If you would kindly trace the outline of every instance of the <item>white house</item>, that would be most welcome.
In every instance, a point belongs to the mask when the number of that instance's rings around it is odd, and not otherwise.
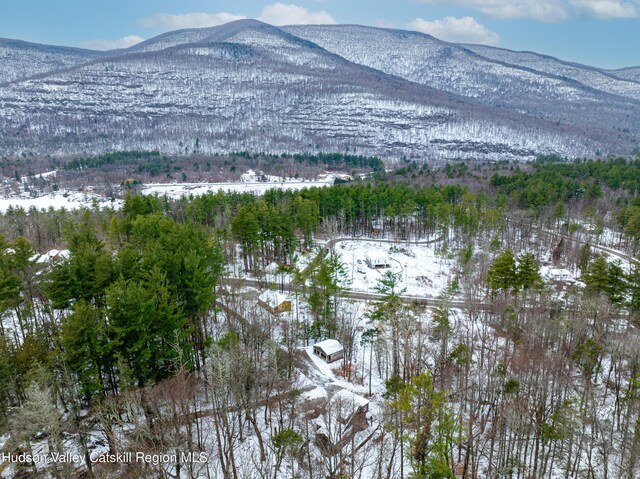
[[[258,304],[265,309],[273,314],[277,314],[282,312],[291,311],[291,302],[287,296],[276,291],[264,291],[258,298]]]
[[[315,355],[320,357],[328,363],[330,363],[342,358],[343,358],[344,354],[344,349],[342,345],[337,340],[333,339],[329,339],[316,343],[313,347],[313,351]]]
[[[376,249],[365,252],[365,260],[368,266],[373,269],[385,268],[389,266],[389,261],[388,254],[383,250],[377,249]]]

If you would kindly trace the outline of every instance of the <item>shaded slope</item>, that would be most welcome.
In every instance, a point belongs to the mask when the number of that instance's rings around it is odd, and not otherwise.
[[[192,43],[197,43],[205,41],[210,42],[219,42],[224,41],[235,34],[247,28],[257,27],[260,28],[276,28],[259,21],[250,19],[230,22],[219,26],[203,28],[196,28],[184,29],[168,32],[142,42],[123,51],[123,53],[149,52],[156,51],[180,45]]]
[[[609,129],[611,137],[617,137],[622,129],[640,131],[640,102],[633,98],[602,91],[565,76],[535,70],[529,67],[515,65],[482,56],[460,45],[444,42],[427,35],[415,32],[346,25],[328,26],[296,26],[284,27],[288,32],[309,40],[352,61],[416,82],[463,96],[494,106],[587,129]],[[635,140],[633,136],[624,134],[617,140],[631,144]],[[619,80],[631,87],[629,96],[636,96],[634,89],[640,85]],[[595,76],[607,76],[602,73],[594,72]]]
[[[67,47],[43,45],[16,40],[0,39],[0,76],[0,84],[43,73],[50,72],[77,65],[106,56],[104,52]]]
[[[640,67],[631,67],[627,68],[613,70],[608,70],[608,73],[619,78],[637,82],[640,82]]]
[[[563,61],[553,57],[530,52],[520,52],[480,45],[464,45],[464,47],[486,58],[507,63],[514,65],[531,69],[540,72],[577,81],[584,85],[604,92],[640,100],[640,83],[629,79],[622,79],[614,74],[589,66]]]

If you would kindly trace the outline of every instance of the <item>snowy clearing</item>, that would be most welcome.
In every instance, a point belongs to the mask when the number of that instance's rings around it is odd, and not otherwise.
[[[456,277],[455,260],[442,253],[439,248],[439,243],[430,244],[384,243],[362,240],[346,240],[336,243],[335,250],[340,256],[347,273],[347,277],[351,282],[351,289],[355,291],[368,292],[373,292],[379,280],[387,270],[400,275],[400,287],[406,288],[405,295],[435,297]],[[366,265],[365,255],[371,250],[381,250],[387,253],[389,268],[372,269]]]
[[[96,205],[102,208],[109,207],[119,209],[122,205],[122,200],[112,200],[96,194],[76,192],[58,192],[33,198],[31,197],[20,196],[5,198],[0,198],[0,212],[5,212],[12,208],[20,208],[27,210],[34,208],[38,210],[59,209],[73,210],[83,208],[90,208]]]
[[[214,193],[219,191],[245,193],[261,195],[270,189],[298,190],[313,187],[324,187],[333,185],[336,178],[343,175],[328,174],[312,180],[302,180],[294,178],[284,178],[273,176],[258,175],[251,170],[242,175],[242,182],[212,183],[164,183],[146,184],[142,190],[142,194],[153,195],[166,195],[171,198],[177,198],[187,195],[202,195],[208,193]]]

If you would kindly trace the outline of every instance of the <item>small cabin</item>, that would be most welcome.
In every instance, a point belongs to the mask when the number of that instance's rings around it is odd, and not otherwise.
[[[366,422],[366,415],[369,410],[369,401],[363,397],[344,389],[341,389],[333,395],[329,402],[329,406],[333,406],[336,410],[338,414],[337,418],[341,423],[346,424],[356,415],[364,415]]]
[[[288,297],[276,291],[264,291],[258,298],[258,305],[259,305],[271,313],[275,315],[285,312],[289,312],[292,308],[292,304]]]
[[[369,421],[367,417],[370,403],[364,398],[344,389],[340,389],[331,398],[327,404],[324,412],[316,421],[317,426],[315,443],[323,454],[328,457],[338,455],[346,446],[355,442],[359,432],[366,431],[369,427]]]
[[[70,254],[68,250],[59,250],[53,249],[43,254],[36,254],[29,259],[41,264],[48,263],[54,263],[62,261],[68,258]]]
[[[388,255],[385,251],[377,249],[378,250],[372,250],[365,253],[365,261],[370,268],[375,269],[381,269],[389,267],[389,260]]]
[[[333,339],[328,339],[317,343],[313,346],[313,350],[314,354],[322,359],[328,363],[331,363],[338,360],[343,358],[344,354],[344,349],[342,345],[337,340]]]

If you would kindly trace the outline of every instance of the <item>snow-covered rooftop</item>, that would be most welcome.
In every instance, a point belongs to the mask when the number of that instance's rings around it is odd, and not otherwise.
[[[386,260],[388,256],[387,252],[381,249],[374,249],[366,252],[365,255],[368,260],[372,262]]]
[[[339,402],[343,404],[352,404],[356,408],[365,406],[370,403],[368,400],[361,396],[350,391],[345,389],[341,389],[332,396],[330,403],[334,403]]]
[[[70,254],[69,250],[61,250],[53,249],[43,254],[36,254],[29,259],[38,263],[45,263],[50,262],[53,260],[62,259],[66,259]]]
[[[315,344],[314,347],[320,348],[325,354],[330,355],[343,350],[343,347],[340,342],[334,339],[328,339],[323,341],[322,341]]]
[[[305,392],[301,394],[300,398],[303,402],[317,400],[328,400],[328,394],[326,390],[322,387],[317,387],[313,389]]]
[[[259,300],[263,302],[269,306],[275,308],[284,302],[289,300],[287,296],[276,291],[265,291],[259,296]]]

